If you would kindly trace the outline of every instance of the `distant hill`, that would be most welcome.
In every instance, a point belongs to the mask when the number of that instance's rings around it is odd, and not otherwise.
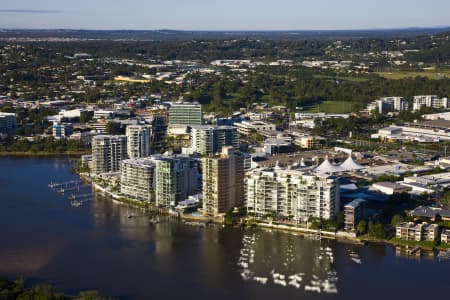
[[[365,38],[370,37],[376,38],[399,37],[408,37],[412,36],[437,34],[445,32],[450,32],[450,27],[439,27],[435,28],[414,28],[392,29],[343,30],[310,30],[276,31],[193,31],[171,30],[72,30],[68,29],[52,30],[10,29],[0,29],[0,38],[35,38],[39,39],[54,38],[93,39],[120,40],[167,40],[210,39],[250,38],[255,39],[299,39],[310,38],[333,39]]]

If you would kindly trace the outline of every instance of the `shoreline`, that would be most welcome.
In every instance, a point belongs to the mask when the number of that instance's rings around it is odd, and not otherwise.
[[[297,227],[287,225],[266,223],[260,222],[262,223],[256,223],[251,226],[245,226],[248,228],[256,228],[260,230],[274,230],[291,234],[301,235],[307,238],[317,239],[316,238],[319,233],[320,238],[337,241],[339,243],[348,243],[356,245],[365,245],[369,243],[373,243],[386,245],[397,246],[416,247],[422,250],[429,251],[445,251],[450,250],[449,248],[438,246],[429,247],[408,241],[381,239],[372,239],[362,236],[360,237],[354,236],[350,233],[339,231],[336,232]],[[122,204],[127,204],[137,208],[145,209],[149,212],[157,212],[171,216],[183,221],[193,221],[201,223],[205,223],[212,222],[212,223],[221,225],[224,223],[208,217],[188,215],[184,214],[174,215],[167,210],[160,210],[156,209],[152,210],[152,207],[134,200],[125,198],[107,190],[98,184],[93,182],[92,178],[82,173],[78,173],[78,176],[92,185],[95,191],[99,191],[110,198],[114,202]]]
[[[88,151],[76,152],[63,152],[59,153],[39,152],[34,152],[36,153],[30,152],[7,152],[3,151],[1,152],[0,153],[0,157],[71,157],[84,155],[89,153]]]

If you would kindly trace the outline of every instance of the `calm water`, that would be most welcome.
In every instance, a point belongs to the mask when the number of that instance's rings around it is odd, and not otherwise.
[[[129,214],[143,216],[138,210],[100,198],[88,202],[82,207],[72,208],[66,197],[56,193],[46,186],[51,181],[62,181],[78,179],[69,172],[70,162],[66,159],[18,159],[0,158],[0,276],[16,277],[23,276],[31,283],[49,283],[68,293],[75,293],[79,290],[98,289],[102,295],[119,299],[174,299],[180,297],[187,299],[379,299],[419,299],[435,297],[446,300],[450,292],[450,261],[440,262],[423,254],[417,258],[406,258],[391,246],[358,246],[327,241],[317,241],[285,233],[256,230],[224,229],[217,227],[198,228],[174,222],[165,222],[155,225],[149,224],[147,217],[128,218]],[[86,186],[78,193],[86,193],[90,190]],[[332,294],[334,286],[338,293]]]

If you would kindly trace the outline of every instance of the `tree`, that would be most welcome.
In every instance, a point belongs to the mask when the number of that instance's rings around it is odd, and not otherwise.
[[[391,222],[392,227],[394,227],[395,228],[399,223],[404,222],[404,217],[401,215],[397,214],[392,217]]]
[[[364,234],[366,232],[367,222],[365,220],[361,220],[358,224],[356,229],[358,234]]]
[[[112,135],[123,134],[125,133],[125,126],[122,126],[122,124],[114,122],[108,122],[106,127],[106,131],[107,133]]]
[[[450,209],[450,190],[449,190],[445,192],[444,193],[440,201],[442,206],[446,209]]]
[[[371,220],[368,225],[368,232],[369,236],[376,238],[381,239],[385,237],[385,234],[383,225],[379,222],[373,223]]]

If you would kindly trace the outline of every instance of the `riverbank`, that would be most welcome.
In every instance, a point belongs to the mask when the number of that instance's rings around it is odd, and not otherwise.
[[[43,152],[15,152],[1,151],[0,153],[0,157],[72,157],[84,155],[91,153],[88,151],[68,151],[59,153]]]
[[[80,294],[76,296],[72,295],[70,296],[59,292],[51,285],[39,285],[27,287],[23,279],[14,280],[14,281],[6,279],[0,278],[0,299],[59,299],[63,300],[70,299],[80,299],[102,300],[106,298],[100,297],[97,291],[84,291],[78,293]]]
[[[347,232],[339,231],[335,232],[331,231],[327,231],[283,224],[260,222],[255,222],[247,226],[263,229],[267,229],[290,233],[299,234],[310,238],[319,240],[323,238],[328,239],[337,240],[338,242],[362,245],[369,243],[378,243],[395,246],[408,246],[417,247],[424,250],[448,250],[450,246],[444,245],[437,245],[433,242],[421,242],[400,240],[395,238],[387,239],[372,239],[365,236],[357,236]],[[97,183],[95,183],[91,177],[81,172],[79,175],[84,181],[91,183],[94,189],[110,197],[113,201],[134,206],[145,210],[149,212],[154,212],[165,215],[170,215],[178,219],[186,221],[192,221],[206,223],[211,222],[217,224],[224,224],[217,219],[213,219],[209,217],[199,215],[185,214],[171,214],[169,210],[167,209],[156,208],[147,203],[126,198],[108,190]]]

